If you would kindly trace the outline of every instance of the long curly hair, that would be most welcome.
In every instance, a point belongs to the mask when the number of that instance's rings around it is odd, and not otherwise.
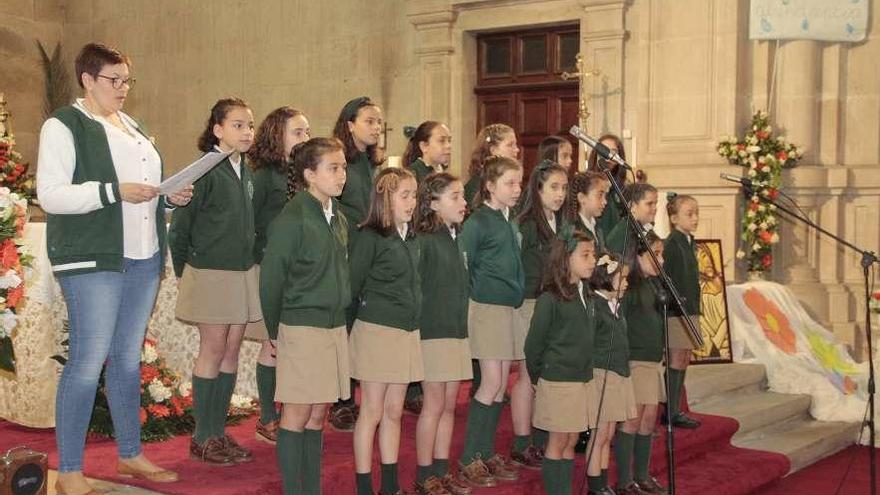
[[[489,124],[481,130],[477,136],[475,145],[471,155],[471,162],[469,168],[469,177],[479,177],[483,175],[483,168],[486,161],[492,155],[490,150],[492,146],[497,146],[507,136],[515,132],[513,128],[505,124]]]
[[[580,205],[578,201],[578,194],[582,194],[587,195],[593,188],[598,187],[603,182],[607,182],[607,178],[602,173],[591,171],[579,172],[573,175],[569,183],[566,216],[568,220],[573,222],[578,218],[580,210]]]
[[[288,120],[304,113],[289,106],[282,106],[270,112],[262,122],[256,132],[254,144],[248,152],[249,162],[253,170],[273,166],[283,173],[286,169],[289,157],[284,154],[284,135]]]
[[[338,139],[343,143],[346,160],[350,163],[355,159],[359,151],[354,142],[354,138],[348,126],[348,122],[355,122],[361,110],[366,107],[381,108],[368,97],[361,97],[349,101],[342,109],[333,129],[333,136]],[[384,161],[384,157],[377,144],[368,146],[366,150],[369,160],[374,167],[381,165]]]
[[[416,233],[432,233],[438,231],[444,224],[443,220],[439,217],[438,213],[431,208],[432,201],[438,200],[443,193],[453,184],[460,181],[457,177],[445,172],[433,173],[427,176],[420,185],[417,194],[417,206],[414,215],[414,222]],[[457,230],[458,226],[452,226]]]
[[[549,254],[544,263],[544,268],[542,272],[542,291],[548,291],[552,293],[558,298],[568,302],[577,296],[577,285],[570,282],[570,255],[565,242],[558,238],[553,238]],[[578,244],[582,242],[595,242],[589,235],[580,231],[575,231],[571,234]]]

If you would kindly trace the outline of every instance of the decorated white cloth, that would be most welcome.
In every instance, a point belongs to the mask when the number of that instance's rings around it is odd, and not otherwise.
[[[734,362],[763,364],[766,368],[769,388],[773,392],[793,394],[806,394],[812,397],[811,414],[816,420],[829,421],[861,422],[866,412],[867,396],[867,363],[857,363],[835,336],[810,317],[790,290],[779,284],[763,281],[756,281],[738,285],[732,285],[727,288],[728,304]],[[862,435],[862,443],[868,443],[868,434]]]
[[[50,357],[62,353],[61,343],[66,337],[62,330],[67,313],[59,285],[52,272],[46,251],[46,223],[32,222],[25,225],[25,241],[34,257],[34,268],[25,274],[25,302],[19,309],[19,321],[12,335],[16,359],[17,373],[13,375],[0,372],[0,418],[31,427],[54,427],[55,397],[61,366]],[[157,341],[158,350],[170,368],[180,374],[183,382],[191,381],[191,369],[198,350],[198,330],[177,320],[174,316],[178,285],[169,258],[148,329],[148,337]],[[240,354],[236,393],[245,397],[256,397],[255,368],[259,347],[257,343],[245,341]]]

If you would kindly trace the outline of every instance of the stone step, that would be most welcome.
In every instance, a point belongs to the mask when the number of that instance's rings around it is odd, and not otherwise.
[[[713,396],[730,392],[750,390],[757,391],[766,390],[766,372],[763,365],[755,364],[729,363],[725,364],[707,364],[688,367],[685,383],[689,404],[693,406]]]
[[[811,399],[808,395],[783,394],[765,391],[757,391],[746,388],[742,388],[736,391],[708,397],[703,401],[692,406],[692,410],[699,413],[730,417],[736,419],[741,427],[733,438],[735,439],[757,429],[777,423],[785,423],[795,420],[808,418]]]
[[[859,431],[859,423],[829,422],[818,421],[808,418],[772,424],[733,438],[732,444],[739,447],[780,453],[787,456],[791,463],[790,474],[844,449],[855,442]]]

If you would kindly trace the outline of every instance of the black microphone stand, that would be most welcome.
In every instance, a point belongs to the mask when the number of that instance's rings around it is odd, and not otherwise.
[[[875,416],[875,379],[873,357],[873,343],[870,304],[870,269],[872,265],[880,261],[875,253],[865,250],[826,230],[809,219],[782,205],[754,190],[752,181],[746,179],[741,179],[745,196],[750,199],[756,197],[762,202],[771,205],[788,216],[801,222],[838,243],[860,254],[865,287],[865,325],[868,355],[868,366],[869,370],[868,383],[868,398],[869,416],[866,422],[869,429],[870,439],[870,452],[869,450],[871,495],[876,495],[877,483],[876,463]]]
[[[669,374],[668,372],[670,359],[670,345],[668,327],[668,313],[669,295],[663,287],[655,285],[657,298],[662,308],[664,339],[664,348],[667,367],[667,373],[664,374],[664,384],[667,400],[667,405],[671,395],[671,388]],[[668,483],[667,490],[669,494],[675,494],[674,457],[674,428],[672,418],[668,418],[666,425],[667,438],[666,443],[668,463],[667,467]]]
[[[673,307],[677,307],[687,324],[688,328],[695,343],[702,347],[703,343],[702,336],[688,315],[684,307],[683,300],[674,284],[671,280],[648,243],[643,228],[636,220],[627,204],[621,186],[610,170],[601,160],[597,160],[597,166],[610,182],[616,197],[624,207],[626,218],[632,230],[637,236],[640,245],[645,248],[658,272],[663,285],[666,289],[673,302]],[[673,440],[674,433],[671,417],[667,423],[667,451],[669,455],[668,464],[668,471],[669,495],[674,495],[675,475],[674,471]],[[669,343],[667,331],[665,350],[667,358],[666,363],[665,386],[669,393]],[[676,400],[667,395],[667,401]]]

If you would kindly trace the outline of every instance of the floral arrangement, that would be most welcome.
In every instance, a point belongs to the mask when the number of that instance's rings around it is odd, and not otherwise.
[[[16,312],[24,297],[24,269],[32,266],[33,258],[29,253],[23,239],[24,227],[27,220],[27,201],[19,195],[5,187],[0,187],[0,370],[15,372],[15,360],[11,337],[13,329],[17,326],[18,320]]]
[[[782,170],[795,167],[802,154],[798,147],[774,136],[768,112],[760,111],[753,116],[745,137],[741,139],[731,136],[723,137],[717,147],[717,152],[731,164],[739,166],[746,170],[745,175],[751,182],[750,195],[744,211],[741,237],[742,247],[736,254],[737,258],[746,260],[749,272],[762,272],[770,270],[773,262],[772,245],[779,243],[778,224],[775,214],[776,208],[773,204],[766,204],[764,200],[774,200],[778,197]]]
[[[872,293],[871,298],[869,302],[869,307],[871,311],[876,314],[880,314],[880,291],[876,291]]]
[[[35,181],[34,176],[28,173],[29,163],[24,163],[21,154],[14,150],[15,141],[13,134],[8,134],[4,136],[0,136],[0,187],[7,188],[31,204],[37,204],[35,186]]]
[[[145,442],[163,441],[176,435],[192,433],[194,427],[194,419],[192,415],[192,404],[191,383],[182,381],[179,375],[168,367],[159,354],[155,341],[146,338],[141,354],[141,400],[140,407],[141,439]],[[107,397],[105,391],[105,376],[102,372],[95,402],[95,406],[88,431],[105,436],[113,436],[113,426]],[[234,394],[227,421],[230,425],[237,423],[253,414],[257,407],[252,399]],[[67,360],[59,355],[53,357],[63,365]]]

